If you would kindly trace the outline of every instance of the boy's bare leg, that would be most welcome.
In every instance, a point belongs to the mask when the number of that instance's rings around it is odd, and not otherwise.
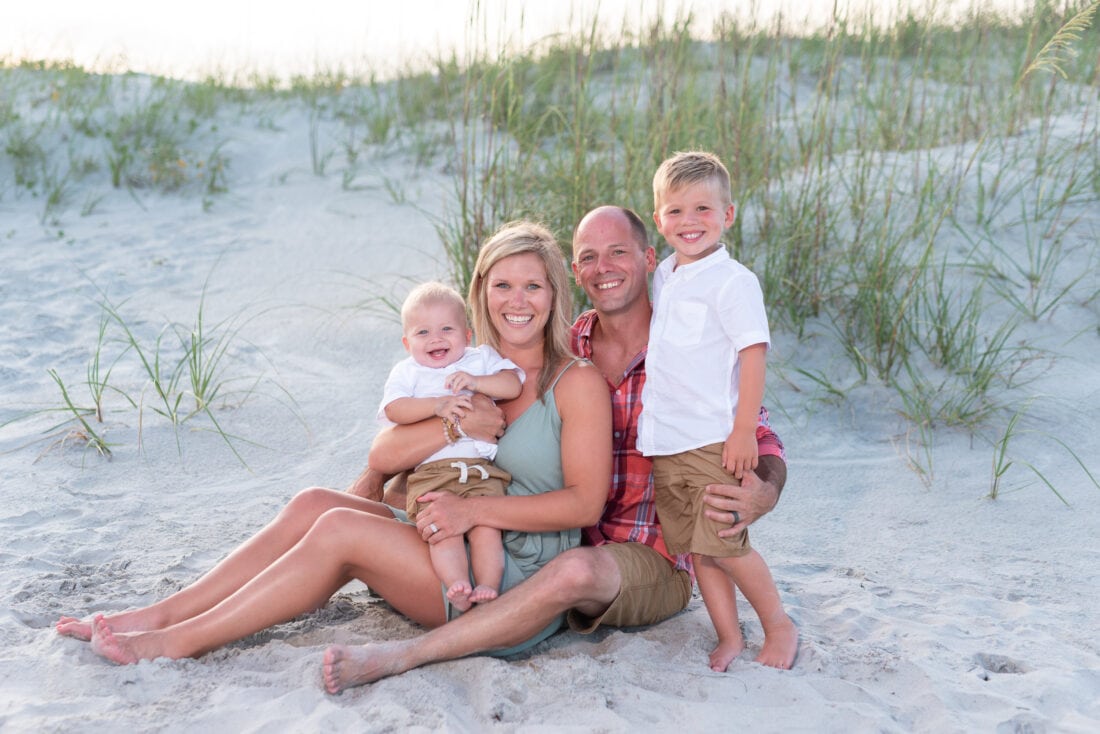
[[[730,576],[757,613],[764,631],[765,641],[756,662],[780,669],[791,669],[798,652],[798,632],[794,624],[783,608],[775,583],[765,562],[758,552],[753,550],[744,556],[714,559]]]
[[[473,567],[475,586],[469,600],[474,603],[480,603],[490,601],[498,597],[504,570],[504,553],[501,532],[493,527],[477,526],[469,531],[467,535],[470,545],[471,563]]]
[[[439,583],[432,568],[425,545],[413,527],[344,508],[325,513],[299,543],[232,595],[206,612],[169,627],[145,632],[120,633],[98,614],[93,622],[92,647],[97,653],[117,663],[132,663],[142,659],[194,657],[323,605],[332,594],[352,578],[360,579],[379,592],[392,606],[416,622],[430,626],[444,623],[445,617],[439,593]]]
[[[449,660],[484,651],[510,647],[530,638],[544,628],[558,615],[572,608],[592,617],[601,615],[620,593],[621,577],[613,556],[598,546],[572,549],[560,555],[526,581],[503,594],[491,604],[480,605],[447,624],[411,639],[359,646],[330,646],[324,655],[323,674],[326,689],[332,694],[430,663]]]
[[[716,672],[725,672],[729,665],[744,649],[744,643],[739,624],[736,603],[736,589],[732,580],[726,570],[717,563],[718,559],[693,553],[693,560],[698,584],[708,613],[718,637],[717,646],[709,653],[709,667]]]
[[[446,596],[453,606],[464,613],[472,606],[470,595],[473,589],[469,579],[469,570],[464,539],[460,534],[429,545],[432,565],[439,579],[446,588]]]
[[[105,622],[116,633],[161,629],[206,611],[231,595],[264,570],[300,540],[324,512],[339,507],[347,507],[384,517],[392,517],[392,513],[383,505],[360,499],[338,491],[314,487],[298,493],[273,521],[240,546],[197,581],[178,592],[147,607],[104,616]],[[93,620],[62,616],[55,626],[59,634],[85,640],[91,640]]]

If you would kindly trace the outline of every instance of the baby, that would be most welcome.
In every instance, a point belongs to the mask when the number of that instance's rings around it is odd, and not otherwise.
[[[421,463],[408,478],[407,508],[409,520],[415,522],[419,497],[428,492],[444,490],[463,496],[501,496],[512,479],[508,473],[492,465],[497,445],[467,437],[461,428],[460,417],[472,407],[470,396],[476,391],[495,399],[513,399],[521,393],[523,371],[489,346],[471,347],[465,304],[458,292],[442,283],[428,282],[413,289],[402,305],[403,344],[410,356],[395,365],[386,382],[378,419],[397,424],[417,423],[435,416],[440,418],[446,445]],[[459,612],[498,596],[504,561],[500,530],[479,525],[468,532],[469,563],[462,535],[429,545],[432,564],[446,590],[447,599]],[[470,579],[470,565],[473,569],[474,586]]]

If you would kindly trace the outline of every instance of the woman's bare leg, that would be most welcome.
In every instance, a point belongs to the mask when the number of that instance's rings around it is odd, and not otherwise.
[[[114,633],[161,629],[185,620],[210,609],[245,585],[300,541],[321,515],[330,509],[345,507],[386,518],[393,518],[387,506],[334,490],[315,487],[300,491],[270,523],[240,546],[194,583],[166,598],[144,608],[103,616],[107,624]],[[55,626],[60,634],[86,640],[92,637],[92,620],[62,617]]]
[[[434,627],[446,621],[439,584],[430,562],[426,544],[420,539],[414,527],[352,509],[342,508],[326,512],[294,547],[226,599],[206,611],[163,629],[126,633],[114,631],[107,620],[93,620],[92,648],[99,654],[118,663],[132,663],[142,659],[193,657],[323,605],[334,592],[354,577],[361,580],[384,597],[396,609],[418,623]]]

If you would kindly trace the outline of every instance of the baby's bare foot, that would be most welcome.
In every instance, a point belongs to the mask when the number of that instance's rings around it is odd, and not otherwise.
[[[491,587],[483,585],[478,585],[473,590],[469,598],[472,603],[481,603],[493,600],[498,597],[498,591]]]
[[[403,672],[409,668],[403,661],[402,653],[404,646],[402,641],[358,646],[331,645],[325,652],[323,662],[323,677],[326,690],[332,694],[337,694],[348,688],[363,685],[388,676]]]
[[[472,606],[471,595],[473,589],[468,581],[460,580],[452,584],[447,590],[446,595],[451,604],[457,609],[462,612],[469,610]]]

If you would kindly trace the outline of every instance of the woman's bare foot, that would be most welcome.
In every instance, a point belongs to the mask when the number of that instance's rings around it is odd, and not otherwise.
[[[55,629],[60,635],[84,641],[89,641],[92,636],[92,622],[72,617],[62,616],[55,625]]]
[[[469,610],[472,605],[471,594],[473,590],[469,582],[464,580],[460,580],[453,583],[447,590],[446,595],[452,606],[462,612]]]
[[[332,645],[325,652],[323,662],[323,677],[326,690],[332,694],[337,694],[348,688],[359,686],[393,675],[404,672],[410,667],[405,661],[403,653],[405,648],[404,640],[392,642],[354,646]]]
[[[760,653],[755,660],[761,664],[780,669],[791,669],[797,656],[799,642],[797,629],[788,616],[784,615],[782,619],[765,627],[765,640]]]
[[[140,657],[134,652],[127,638],[121,635],[116,636],[103,615],[96,615],[92,623],[91,644],[92,650],[99,655],[119,664],[133,664],[139,661]]]
[[[473,590],[469,598],[472,603],[481,603],[493,600],[498,597],[498,591],[491,587],[483,585],[478,585]]]
[[[744,649],[744,643],[742,638],[724,641],[720,638],[717,646],[709,653],[709,664],[712,671],[719,672],[725,672],[730,664]]]
[[[156,622],[148,618],[149,615],[142,613],[146,610],[132,610],[111,615],[102,615],[114,634],[145,631],[161,628]],[[92,638],[93,618],[81,619],[73,617],[62,616],[55,625],[57,632],[61,635],[89,642]]]

